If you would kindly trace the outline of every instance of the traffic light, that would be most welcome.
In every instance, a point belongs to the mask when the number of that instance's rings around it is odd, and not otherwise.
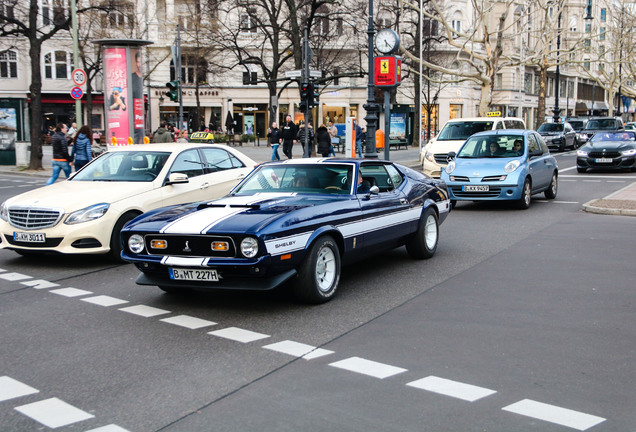
[[[308,101],[301,100],[299,104],[299,110],[302,112],[307,112],[307,107],[308,109],[307,102]]]
[[[319,92],[319,88],[317,84],[312,84],[311,88],[312,86],[311,96],[308,101],[309,105],[309,109],[314,107],[319,103],[319,99],[320,95]]]
[[[178,102],[179,100],[179,82],[178,80],[174,80],[167,83],[166,82],[166,87],[170,90],[164,93],[167,95],[172,102]]]

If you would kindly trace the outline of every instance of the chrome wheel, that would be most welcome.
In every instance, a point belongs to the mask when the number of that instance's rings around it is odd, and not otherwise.
[[[336,263],[335,256],[332,249],[325,245],[319,250],[315,268],[316,268],[315,273],[316,282],[318,289],[322,292],[327,292],[331,289],[336,277]]]
[[[425,233],[424,233],[426,245],[428,249],[433,249],[436,247],[438,239],[438,226],[436,218],[433,214],[429,214],[426,219],[425,226]]]

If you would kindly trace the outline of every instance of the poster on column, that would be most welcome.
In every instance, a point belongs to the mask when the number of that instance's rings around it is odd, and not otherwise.
[[[137,144],[143,143],[144,132],[145,128],[144,113],[143,82],[142,73],[141,50],[136,48],[129,49],[130,55],[129,63],[132,70],[130,84],[132,92],[134,111],[134,143]]]
[[[126,48],[104,48],[105,99],[105,104],[107,124],[106,131],[108,144],[113,144],[113,137],[116,138],[117,145],[125,145],[130,135],[128,105],[128,89]]]
[[[16,111],[14,108],[0,108],[0,150],[15,150],[15,146],[17,130]]]
[[[390,113],[390,139],[406,139],[406,113]]]

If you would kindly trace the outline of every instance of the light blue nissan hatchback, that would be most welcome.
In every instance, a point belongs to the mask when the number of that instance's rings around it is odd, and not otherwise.
[[[543,192],[547,199],[555,199],[558,188],[558,166],[554,157],[550,155],[549,150],[539,134],[530,130],[505,129],[478,133],[467,139],[457,154],[449,153],[449,163],[440,176],[447,183],[451,201],[454,205],[459,200],[483,201],[504,200],[514,201],[520,209],[527,209],[530,205],[532,195]]]

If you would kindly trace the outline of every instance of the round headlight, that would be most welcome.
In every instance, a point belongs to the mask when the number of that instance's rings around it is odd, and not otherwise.
[[[142,236],[138,234],[133,234],[128,240],[128,246],[130,250],[134,253],[140,253],[144,250],[145,246],[144,244],[144,240]]]
[[[450,174],[454,171],[455,167],[455,161],[453,160],[449,162],[445,169],[446,173]]]
[[[520,161],[518,160],[513,160],[506,164],[505,168],[504,166],[504,171],[507,173],[511,173],[515,171],[520,165]]]
[[[241,252],[245,257],[250,258],[255,257],[258,252],[258,243],[256,239],[252,237],[245,237],[241,242],[240,246]]]

